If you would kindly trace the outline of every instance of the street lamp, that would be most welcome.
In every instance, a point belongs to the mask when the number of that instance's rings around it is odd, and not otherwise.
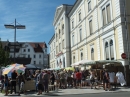
[[[6,27],[4,28],[15,29],[14,34],[14,64],[15,62],[15,54],[16,42],[16,29],[25,29],[25,25],[19,25],[21,24],[17,25],[16,24],[16,18],[15,21],[15,25],[5,24],[4,26]]]

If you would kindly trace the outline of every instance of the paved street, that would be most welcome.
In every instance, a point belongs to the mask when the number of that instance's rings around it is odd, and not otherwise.
[[[129,94],[130,96],[130,88],[124,88],[121,87],[113,91],[105,91],[101,89],[97,89],[99,90],[95,89],[86,88],[78,89],[61,89],[57,91],[52,91],[48,93],[43,93],[42,95],[38,95],[33,92],[27,92],[26,95],[21,94],[21,97],[30,97],[41,96],[45,96],[49,97],[54,96],[60,96],[65,97],[70,96],[75,97],[79,97],[80,94],[80,97],[85,97],[87,95],[89,97],[96,97],[94,96],[99,97],[108,97],[108,95],[112,97],[128,97]],[[0,93],[0,97],[5,97],[3,96],[5,95]],[[19,97],[18,95],[8,95],[11,96]]]

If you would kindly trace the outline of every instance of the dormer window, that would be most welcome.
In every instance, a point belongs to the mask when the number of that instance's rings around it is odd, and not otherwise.
[[[38,46],[38,44],[35,44],[36,49]]]

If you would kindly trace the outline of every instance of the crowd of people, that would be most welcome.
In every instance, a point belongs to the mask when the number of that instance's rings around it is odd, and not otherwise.
[[[21,73],[18,75],[15,70],[12,74],[10,78],[9,78],[6,73],[5,75],[1,77],[2,81],[3,87],[1,90],[2,92],[2,89],[5,89],[5,95],[9,95],[7,94],[10,93],[11,93],[12,95],[13,89],[16,94],[16,86],[18,83],[19,89],[18,95],[19,93],[19,96],[21,92],[25,93],[25,80],[35,80],[35,90],[37,93],[37,95],[43,94],[41,93],[44,92],[48,93],[49,91],[49,85],[53,85],[55,89],[59,89],[59,88],[63,89],[70,88],[80,88],[86,86],[90,86],[92,90],[95,85],[95,89],[96,87],[95,82],[96,84],[101,83],[99,84],[103,83],[103,87],[107,92],[107,89],[110,90],[111,83],[115,85],[116,87],[117,80],[119,75],[119,73],[117,77],[116,73],[114,76],[110,76],[113,74],[105,70],[101,70],[100,74],[97,74],[95,70],[89,69],[91,70],[84,70],[82,71],[78,69],[78,70],[73,71],[69,70],[62,69],[60,70],[25,70],[27,71],[23,74]],[[87,80],[88,79],[90,80]],[[10,92],[9,91],[10,89]]]

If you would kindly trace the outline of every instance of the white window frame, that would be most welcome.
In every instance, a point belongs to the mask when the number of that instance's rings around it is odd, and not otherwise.
[[[83,19],[82,18],[81,8],[78,13],[78,20],[79,22]]]
[[[72,34],[72,45],[73,47],[75,45],[75,41],[74,43],[75,39],[75,36],[76,35]]]
[[[93,16],[89,16],[91,17],[88,19],[88,25],[91,20],[92,22],[92,33],[90,33],[88,34],[91,35],[93,34]],[[90,24],[89,26],[89,32],[90,32]]]
[[[90,45],[90,58],[92,58],[91,53],[91,49],[93,48],[95,52],[94,44],[95,43],[91,44]],[[95,55],[95,54],[94,53],[94,55]],[[94,58],[95,60],[95,57]]]
[[[92,9],[92,1],[90,0],[88,0],[87,4],[88,2],[88,11],[89,13]],[[89,7],[89,2],[90,4],[90,10]]]
[[[72,28],[73,30],[74,28],[74,20],[73,18],[71,22]]]
[[[82,61],[84,58],[83,49],[81,49],[80,52],[80,58]],[[81,57],[81,52],[83,55],[83,59]]]
[[[110,40],[113,40],[113,49],[114,55],[114,59],[116,59],[116,51],[115,42],[114,35],[114,31],[110,31],[112,32],[108,32],[110,33],[102,37],[103,39],[102,45],[103,45],[102,49],[103,51],[103,55],[104,61],[106,59],[105,50],[105,43],[107,40],[108,44]],[[110,55],[109,53],[109,57],[110,59]]]
[[[79,41],[81,42],[83,40],[82,35],[82,27],[83,26],[79,27]]]
[[[98,7],[100,8],[101,20],[101,22],[102,20],[101,25],[104,26],[103,23],[103,18],[102,11],[105,7],[105,12],[106,14],[106,9],[107,5],[110,5],[110,9],[111,17],[111,22],[113,19],[112,13],[113,15],[112,9],[112,5],[111,0],[110,1],[104,0],[103,3]],[[107,19],[107,13],[106,16],[106,24],[108,24]]]

